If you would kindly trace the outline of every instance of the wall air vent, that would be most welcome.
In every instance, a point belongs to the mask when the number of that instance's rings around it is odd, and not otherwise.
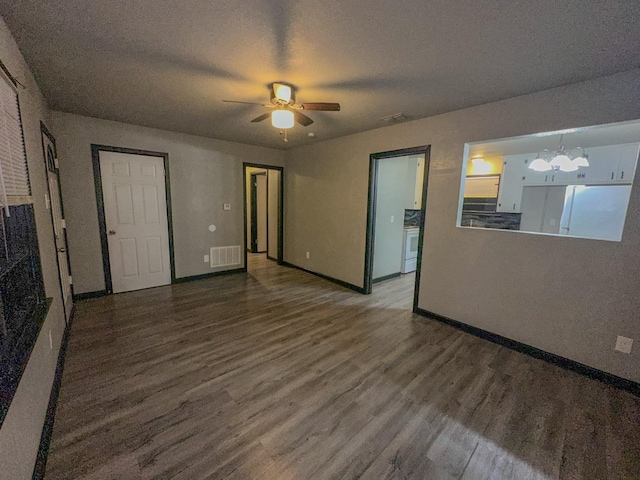
[[[406,116],[402,113],[398,113],[390,115],[383,117],[380,119],[386,122],[392,124],[396,123],[400,123],[408,120],[408,117]]]
[[[210,267],[218,267],[236,265],[241,265],[241,246],[226,246],[224,247],[210,247]]]

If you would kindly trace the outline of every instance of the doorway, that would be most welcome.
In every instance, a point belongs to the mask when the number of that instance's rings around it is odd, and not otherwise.
[[[168,154],[115,147],[92,145],[94,176],[103,255],[103,266],[107,293],[118,293],[171,284],[175,277],[170,205]]]
[[[48,193],[48,203],[50,207],[59,278],[64,312],[67,323],[69,322],[73,306],[73,293],[72,280],[67,242],[66,223],[64,217],[64,212],[61,194],[58,159],[55,139],[43,123],[41,121],[41,139],[46,169]]]
[[[282,265],[283,261],[283,214],[284,188],[283,180],[284,168],[261,164],[243,163],[244,192],[245,234],[245,264],[250,271],[252,265],[262,260],[270,260]]]
[[[405,282],[409,275],[416,275],[413,282],[414,303],[416,309],[420,277],[422,246],[424,234],[424,213],[426,209],[430,151],[429,145],[411,148],[377,153],[370,155],[369,193],[365,258],[364,287],[365,293],[371,294],[376,283],[403,277]]]

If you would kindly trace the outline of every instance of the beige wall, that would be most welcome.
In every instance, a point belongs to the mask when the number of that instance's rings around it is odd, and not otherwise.
[[[210,247],[236,245],[244,246],[242,162],[276,165],[283,165],[283,151],[193,136],[59,112],[52,112],[53,133],[57,136],[63,197],[69,236],[69,245],[75,293],[98,291],[105,289],[91,155],[91,143],[169,153],[176,278],[215,272],[203,260]],[[232,205],[232,211],[223,211],[224,202]],[[207,228],[213,223],[217,230],[212,234]]]
[[[419,307],[434,312],[635,381],[640,381],[640,347],[628,356],[613,351],[616,335],[640,339],[640,298],[636,289],[640,282],[640,174],[636,178],[623,239],[620,243],[504,232],[455,228],[465,143],[560,129],[640,118],[640,69],[622,74],[497,102],[298,148],[287,153],[285,261],[362,287],[363,282],[369,153],[432,144]],[[303,252],[311,251],[311,258],[306,260]]]
[[[14,480],[31,479],[54,375],[59,350],[65,327],[50,212],[45,207],[46,178],[40,133],[40,120],[50,126],[47,105],[36,83],[4,22],[0,18],[0,59],[8,69],[26,88],[19,88],[19,94],[29,172],[32,190],[43,273],[47,297],[53,297],[53,302],[7,415],[0,429],[0,477]],[[49,334],[52,338],[53,349],[49,343]]]

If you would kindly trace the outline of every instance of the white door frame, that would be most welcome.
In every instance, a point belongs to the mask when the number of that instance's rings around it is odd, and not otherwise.
[[[71,278],[71,271],[66,226],[64,218],[64,210],[61,191],[59,169],[57,154],[57,148],[55,139],[43,122],[40,122],[41,132],[41,138],[45,168],[47,188],[47,206],[50,210],[54,240],[54,247],[56,251],[56,261],[58,268],[59,283],[63,309],[66,322],[69,323],[73,306],[73,284]],[[55,199],[52,195],[51,186],[50,182],[55,182],[57,187],[57,194]],[[54,208],[55,204],[60,215],[60,219],[56,221]]]
[[[169,167],[169,162],[168,153],[94,144],[91,145],[96,196],[102,252],[103,268],[105,283],[105,294],[112,294],[113,292],[105,216],[104,203],[100,162],[100,152],[110,152],[136,155],[160,157],[164,159],[166,208],[168,232],[171,284],[176,283],[173,232],[171,205],[171,201]]]

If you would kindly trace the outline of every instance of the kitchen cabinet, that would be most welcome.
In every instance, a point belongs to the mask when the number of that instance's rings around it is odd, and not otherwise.
[[[512,155],[504,157],[503,166],[503,170],[498,195],[497,212],[514,213],[520,213],[523,187],[527,175],[530,155]]]
[[[542,172],[538,172],[528,169],[529,165],[536,157],[535,153],[504,156],[503,170],[500,178],[496,211],[506,213],[522,213],[522,204],[523,188],[530,186],[603,185],[612,184],[632,184],[636,167],[638,160],[639,144],[624,144],[589,148],[585,149],[588,155],[590,166],[581,168],[573,172],[565,172],[553,170]],[[490,197],[495,186],[486,176],[486,181],[468,180],[481,177],[469,177],[465,186],[465,197]]]
[[[638,157],[639,144],[627,144],[625,145],[617,145],[587,148],[586,152],[589,160],[589,167],[581,167],[577,171],[569,172],[553,171],[541,172],[527,171],[524,186],[574,185],[632,184]],[[530,159],[534,158],[529,154]]]
[[[423,184],[424,176],[425,161],[424,158],[419,158],[417,162],[416,177],[414,197],[414,209],[421,209],[422,207]]]
[[[616,183],[626,183],[631,184],[633,181],[638,159],[639,151],[639,145],[635,144],[621,145],[621,153],[616,176]]]
[[[571,184],[606,184],[615,182],[620,161],[621,146],[615,146],[597,147],[586,149],[589,162],[589,167],[584,167],[575,172],[570,172],[573,174]]]
[[[596,147],[587,149],[588,158],[590,163],[589,167],[581,168],[576,172],[571,172],[571,178],[568,184],[588,185],[615,184],[631,184],[633,180],[638,158],[639,144],[626,144],[601,147]]]
[[[571,183],[578,172],[564,172],[552,170],[541,172],[528,169],[526,173],[526,177],[524,181],[524,186],[537,186],[560,185],[565,185]],[[529,157],[529,163],[534,159],[535,155]]]

